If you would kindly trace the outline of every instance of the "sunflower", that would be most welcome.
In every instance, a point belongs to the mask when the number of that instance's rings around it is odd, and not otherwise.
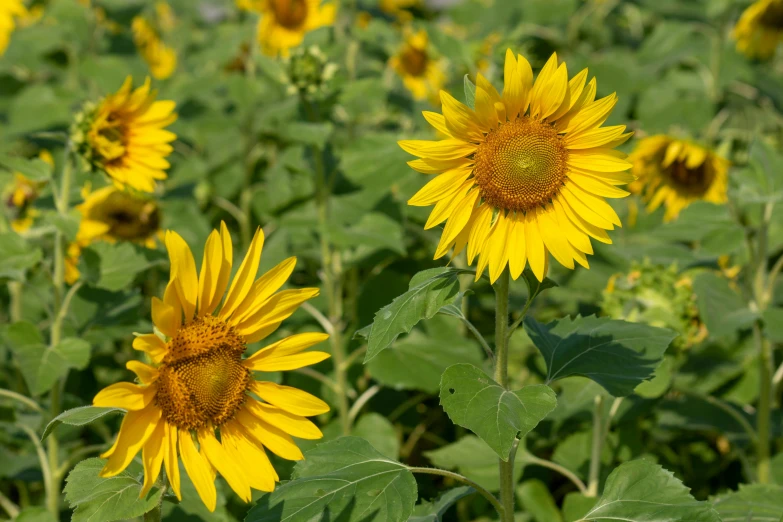
[[[427,33],[423,30],[416,32],[406,28],[404,35],[404,42],[395,56],[391,57],[389,64],[401,77],[405,86],[412,94],[415,99],[420,100],[435,96],[445,83],[445,75],[442,62],[433,58],[430,47]]]
[[[727,175],[729,162],[712,151],[695,143],[663,135],[656,135],[640,140],[629,159],[634,163],[632,172],[638,179],[629,186],[630,191],[641,194],[647,203],[647,212],[653,212],[663,203],[666,208],[663,221],[670,221],[676,218],[680,211],[695,201],[701,200],[719,204],[725,203],[727,199]]]
[[[753,58],[767,59],[774,55],[777,46],[783,37],[783,0],[757,0],[744,11],[734,28],[732,34],[737,43],[737,49],[748,57]]]
[[[322,4],[322,0],[237,0],[237,5],[243,9],[258,12],[261,16],[258,26],[257,33],[259,42],[264,53],[271,56],[281,55],[286,56],[291,48],[299,46],[307,33],[319,28],[333,24],[336,12],[335,4],[331,3]]]
[[[412,9],[417,9],[422,7],[422,0],[380,0],[378,6],[382,12],[395,17],[402,21],[408,21],[414,17],[410,11]]]
[[[633,177],[625,172],[631,165],[622,153],[612,150],[630,137],[623,125],[601,127],[617,101],[615,93],[595,101],[596,83],[594,78],[587,82],[587,70],[582,70],[569,81],[565,63],[558,65],[556,53],[549,59],[534,82],[531,66],[525,58],[508,50],[505,63],[505,83],[502,95],[479,73],[475,91],[475,110],[461,103],[445,91],[440,92],[443,114],[424,111],[426,121],[449,138],[438,141],[405,140],[398,143],[404,150],[420,158],[407,163],[416,171],[437,175],[407,202],[415,206],[435,206],[424,229],[447,222],[434,257],[439,258],[452,251],[454,256],[466,249],[469,265],[478,255],[477,280],[488,265],[491,282],[495,281],[507,265],[514,280],[519,277],[527,262],[539,281],[547,274],[549,253],[563,266],[574,269],[574,261],[588,269],[586,254],[593,254],[590,238],[606,243],[612,243],[606,231],[621,225],[618,216],[604,198],[619,198],[630,194],[616,186],[632,181]]]
[[[77,266],[82,249],[97,241],[106,241],[112,243],[124,241],[134,242],[149,248],[156,248],[156,239],[161,236],[160,226],[161,214],[159,206],[153,199],[141,194],[123,190],[110,186],[91,192],[88,185],[81,191],[85,201],[77,207],[82,216],[75,241],[69,245],[66,261],[66,281],[71,284],[78,280],[80,274]]]
[[[9,44],[11,35],[16,26],[14,18],[23,16],[27,14],[26,8],[21,0],[3,0],[0,4],[0,56],[4,54]]]
[[[22,233],[28,230],[32,226],[34,219],[40,215],[39,211],[33,207],[33,203],[39,196],[42,188],[46,185],[46,181],[34,181],[19,172],[14,172],[13,181],[5,189],[3,195],[6,205],[12,216],[11,227],[16,233]],[[50,152],[44,149],[40,151],[38,158],[54,168],[54,160]]]
[[[254,282],[265,237],[259,228],[230,286],[228,282],[232,269],[232,241],[224,223],[219,231],[213,231],[207,241],[199,274],[189,247],[179,235],[168,230],[165,240],[171,263],[171,276],[162,300],[152,297],[152,317],[156,332],[137,336],[132,347],[146,353],[153,364],[131,361],[126,366],[137,375],[139,384],[116,383],[100,391],[92,402],[96,406],[128,409],[115,444],[101,456],[109,459],[99,475],[109,478],[123,471],[141,449],[144,471],[143,497],[157,480],[162,463],[174,493],[181,499],[178,453],[204,504],[212,511],[216,505],[215,472],[219,472],[243,501],[251,501],[251,488],[271,492],[279,479],[263,448],[287,460],[300,460],[304,456],[291,437],[321,439],[322,432],[306,417],[328,412],[327,403],[299,389],[254,379],[253,371],[271,372],[291,370],[317,363],[329,357],[328,353],[304,350],[329,338],[323,333],[302,333],[286,337],[242,359],[248,344],[265,339],[305,301],[319,294],[316,288],[277,291],[289,277],[297,260],[289,257]],[[227,287],[226,297],[219,306]]]
[[[141,55],[150,68],[150,73],[157,79],[163,80],[169,78],[173,73],[176,68],[177,62],[177,56],[175,51],[164,43],[159,34],[150,22],[141,16],[136,16],[132,22],[132,29],[134,42]]]
[[[80,153],[90,167],[104,171],[119,189],[125,186],[144,192],[154,192],[155,181],[167,178],[165,171],[170,165],[165,158],[174,150],[170,144],[177,136],[163,128],[176,121],[175,101],[155,101],[157,93],[151,89],[149,77],[138,89],[132,89],[132,79],[130,75],[117,93],[107,96],[97,105],[87,104],[84,111],[78,115],[72,129],[72,139],[77,145]]]

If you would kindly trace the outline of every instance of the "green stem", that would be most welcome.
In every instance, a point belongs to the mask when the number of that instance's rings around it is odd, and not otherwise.
[[[0,388],[0,396],[8,397],[17,401],[23,404],[31,409],[43,414],[44,410],[33,400],[25,396],[10,390]]]
[[[501,521],[509,520],[513,520],[513,512],[510,519],[506,517],[504,504],[503,506],[494,495],[487,490],[471,480],[464,476],[453,472],[436,468],[418,467],[409,467],[408,470],[413,473],[428,474],[450,478],[472,487],[490,502],[500,516]]]
[[[579,490],[583,494],[587,494],[587,487],[581,479],[568,469],[553,462],[538,457],[525,451],[524,457],[523,458],[526,464],[530,464],[548,468],[559,473],[571,481]]]
[[[510,276],[507,268],[505,268],[494,286],[496,297],[495,355],[496,359],[495,363],[494,380],[504,388],[508,388],[508,316]],[[514,484],[513,474],[514,466],[514,459],[511,455],[507,461],[499,459],[500,491],[500,501],[503,507],[501,515],[501,522],[513,522],[515,509]]]
[[[760,483],[765,484],[770,482],[770,438],[771,434],[770,427],[772,396],[772,374],[773,358],[771,344],[763,335],[760,323],[756,322],[753,327],[753,335],[760,354],[759,368],[760,388],[759,404],[757,414],[757,424],[758,444],[757,455],[758,459],[757,466],[757,478]]]
[[[8,284],[8,288],[10,300],[9,312],[11,324],[22,320],[22,283],[18,281],[10,281]]]
[[[24,431],[35,447],[41,468],[44,483],[45,495],[49,511],[59,515],[59,490],[58,487],[59,482],[56,478],[53,472],[53,468],[50,466],[51,458],[47,458],[47,454],[42,445],[36,433],[31,429],[23,425],[18,426]],[[59,516],[54,518],[59,521]]]
[[[597,395],[594,401],[592,441],[590,466],[589,470],[587,491],[585,492],[585,496],[592,497],[597,497],[600,478],[601,455],[603,450],[604,435],[603,406],[603,396]]]

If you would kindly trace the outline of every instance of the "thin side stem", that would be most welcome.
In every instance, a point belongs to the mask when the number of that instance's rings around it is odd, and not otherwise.
[[[6,496],[0,491],[0,505],[8,514],[12,520],[16,518],[19,514],[20,510],[18,506],[14,503]]]
[[[55,513],[59,514],[59,491],[50,466],[50,460],[37,435],[33,430],[23,425],[18,425],[21,430],[24,431],[35,447],[40,464],[44,482],[45,495],[47,500],[47,505],[51,512],[53,504]],[[53,503],[51,499],[55,499]]]
[[[495,362],[495,357],[493,352],[491,348],[485,339],[470,321],[465,317],[463,317],[463,322],[469,330],[479,342],[483,348],[489,360],[494,364]]]
[[[759,350],[760,357],[759,366],[760,389],[759,404],[757,414],[758,453],[757,472],[757,478],[760,483],[765,484],[770,482],[771,475],[770,470],[770,440],[771,434],[770,423],[772,399],[772,373],[773,357],[771,343],[763,335],[760,323],[756,322],[753,328],[753,334],[755,342]]]
[[[603,449],[604,436],[603,405],[603,396],[597,395],[594,402],[592,442],[591,449],[591,456],[588,479],[588,486],[585,495],[589,497],[596,497],[598,493],[601,465],[601,456]]]
[[[508,388],[508,316],[510,276],[506,267],[494,285],[496,297],[495,353],[496,358],[495,363],[494,380],[504,388]],[[513,522],[515,509],[514,482],[513,478],[514,458],[510,456],[507,462],[499,458],[500,492],[500,501],[503,507],[501,515],[501,522]]]
[[[501,520],[509,520],[506,515],[504,507],[492,493],[466,477],[457,473],[436,468],[418,467],[410,467],[407,469],[413,473],[428,474],[451,478],[472,487],[480,494],[486,498],[493,506],[499,515]],[[513,512],[511,520],[513,520]]]
[[[714,406],[719,408],[728,414],[740,424],[748,435],[750,441],[754,444],[758,445],[758,435],[749,421],[739,412],[723,401],[715,397],[708,395],[692,391],[677,390],[684,394],[693,396],[705,401]]]
[[[511,325],[508,329],[507,335],[508,339],[520,325],[524,320],[526,316],[533,301],[533,298],[528,298],[528,299],[520,315]]]
[[[581,479],[568,469],[553,462],[548,460],[542,459],[526,452],[523,458],[529,464],[536,465],[550,469],[559,473],[571,481],[579,490],[583,494],[587,494],[587,487]]]
[[[363,407],[381,390],[381,386],[377,384],[369,388],[360,395],[350,408],[348,416],[350,424],[353,425],[353,423]]]
[[[29,398],[16,392],[9,390],[0,388],[0,396],[4,396],[10,398],[19,402],[23,404],[29,408],[43,415],[44,411],[36,402]]]

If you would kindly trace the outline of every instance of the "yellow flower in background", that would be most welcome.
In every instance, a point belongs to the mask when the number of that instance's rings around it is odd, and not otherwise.
[[[9,44],[11,35],[16,27],[15,17],[17,18],[25,16],[27,12],[26,8],[21,0],[3,0],[0,3],[0,56],[4,54]]]
[[[727,197],[727,177],[729,162],[713,151],[689,141],[681,140],[665,135],[656,135],[640,140],[629,159],[634,163],[632,172],[638,179],[629,186],[630,191],[641,194],[647,205],[647,212],[653,212],[663,204],[666,208],[663,221],[670,221],[676,218],[680,212],[694,201],[702,200],[718,204],[726,203]]]
[[[13,177],[14,181],[5,189],[3,198],[6,202],[6,206],[10,210],[12,215],[11,222],[11,228],[18,233],[22,233],[30,229],[35,219],[41,213],[36,209],[32,207],[33,203],[38,197],[42,188],[46,185],[46,181],[38,182],[31,180],[19,172],[15,172]],[[54,168],[54,160],[50,152],[44,149],[40,151],[38,157]]]
[[[415,32],[406,28],[404,35],[404,42],[396,55],[390,58],[389,64],[401,77],[405,86],[412,94],[415,99],[420,100],[433,97],[437,103],[436,93],[444,86],[446,80],[443,63],[433,58],[429,48],[429,40],[426,31],[422,30]]]
[[[783,0],[757,0],[744,11],[734,28],[732,34],[737,43],[737,49],[748,57],[753,58],[767,59],[773,56],[778,45],[783,37]]]
[[[418,172],[437,175],[408,201],[411,206],[435,206],[425,226],[427,230],[446,221],[434,258],[440,258],[452,250],[455,256],[466,248],[469,265],[478,257],[477,279],[489,265],[490,281],[494,282],[508,264],[512,278],[519,278],[527,262],[539,281],[547,274],[550,253],[563,266],[574,269],[574,261],[588,269],[586,254],[593,254],[590,238],[606,243],[612,243],[606,231],[621,225],[619,218],[604,198],[623,198],[630,193],[616,187],[634,180],[626,171],[631,166],[624,154],[613,149],[630,137],[624,125],[601,127],[616,103],[616,93],[596,100],[596,78],[587,81],[587,68],[569,80],[566,64],[559,64],[556,54],[552,55],[534,82],[531,66],[525,58],[508,50],[506,55],[504,88],[502,95],[480,74],[476,76],[475,111],[441,90],[442,114],[424,111],[424,116],[433,127],[450,138],[438,141],[410,140],[398,142],[403,149],[420,158],[408,164]]]
[[[137,336],[132,347],[146,353],[153,364],[131,361],[125,366],[137,375],[140,385],[124,382],[110,385],[95,396],[93,405],[127,409],[115,444],[101,456],[109,459],[100,474],[104,477],[115,476],[126,468],[140,450],[145,471],[142,498],[155,483],[163,464],[171,488],[181,500],[179,457],[206,507],[213,512],[216,505],[215,477],[219,472],[244,502],[251,501],[251,489],[272,492],[279,478],[263,448],[287,460],[300,460],[304,456],[292,438],[319,439],[323,433],[306,417],[328,412],[328,404],[302,390],[255,379],[253,371],[272,372],[291,370],[317,363],[329,357],[328,353],[304,350],[329,338],[323,333],[302,333],[289,336],[243,358],[247,345],[266,338],[305,301],[319,294],[317,288],[279,290],[293,271],[297,258],[286,259],[254,282],[265,236],[259,227],[245,257],[229,287],[233,253],[232,241],[224,222],[219,232],[214,230],[207,240],[199,273],[189,246],[176,232],[167,231],[165,241],[171,263],[171,276],[162,300],[152,297],[152,319],[157,332]]]
[[[177,56],[175,50],[164,43],[155,29],[152,24],[143,17],[137,16],[132,20],[132,29],[134,42],[141,55],[147,64],[153,77],[161,80],[169,78],[173,73],[176,68],[177,62]]]
[[[91,192],[88,185],[81,191],[84,202],[76,207],[81,214],[81,220],[75,241],[69,247],[66,262],[66,281],[72,285],[80,276],[78,264],[82,249],[97,241],[106,241],[111,243],[127,241],[139,244],[149,248],[155,248],[157,239],[161,237],[160,223],[161,219],[160,209],[156,201],[142,194],[124,190],[109,186]]]
[[[238,4],[241,8],[258,12],[261,16],[257,31],[259,42],[264,53],[271,56],[287,55],[290,48],[299,46],[307,33],[319,28],[333,24],[336,12],[335,4],[331,3],[322,4],[322,0],[238,0]]]
[[[162,1],[160,1],[155,4],[155,11],[156,21],[160,29],[165,32],[172,30],[176,24],[176,18],[173,10],[170,5]]]
[[[379,0],[378,6],[382,12],[395,17],[402,21],[410,21],[413,17],[409,10],[410,9],[418,8],[422,6],[422,0]]]
[[[177,136],[164,128],[176,120],[175,101],[156,101],[157,92],[152,90],[149,77],[141,87],[134,90],[130,75],[117,93],[107,96],[96,106],[88,105],[83,113],[78,115],[72,129],[72,139],[78,145],[79,151],[89,165],[105,172],[119,189],[125,186],[144,192],[154,192],[156,180],[166,179],[166,170],[170,165],[165,158],[174,150],[170,144]]]

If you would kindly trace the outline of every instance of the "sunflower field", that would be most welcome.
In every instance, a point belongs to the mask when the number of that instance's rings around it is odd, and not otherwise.
[[[0,521],[335,522],[782,522],[783,509],[783,44],[783,0],[0,0]]]

